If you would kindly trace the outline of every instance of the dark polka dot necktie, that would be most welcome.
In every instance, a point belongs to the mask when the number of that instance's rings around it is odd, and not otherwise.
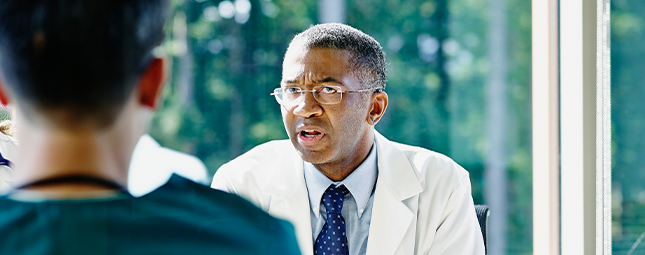
[[[341,215],[341,211],[343,204],[343,196],[350,192],[343,186],[336,188],[333,184],[323,193],[322,201],[326,209],[327,216],[325,225],[318,236],[314,245],[314,253],[317,255],[348,255],[349,253],[346,234],[346,228],[344,220]]]

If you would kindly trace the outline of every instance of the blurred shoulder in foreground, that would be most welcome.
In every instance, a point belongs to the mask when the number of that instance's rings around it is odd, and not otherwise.
[[[128,190],[134,197],[139,197],[149,193],[163,185],[169,180],[173,173],[201,184],[207,185],[209,182],[206,166],[199,159],[191,155],[176,151],[163,147],[148,134],[144,134],[139,140],[134,150],[131,161],[128,179]]]

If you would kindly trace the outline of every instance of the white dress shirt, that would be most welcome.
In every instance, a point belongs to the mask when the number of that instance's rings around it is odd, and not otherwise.
[[[328,187],[333,184],[337,186],[343,185],[350,191],[345,197],[341,212],[341,216],[345,220],[349,251],[349,255],[355,255],[366,254],[367,244],[373,204],[373,195],[378,173],[376,147],[373,145],[368,157],[348,176],[343,180],[335,183],[319,171],[310,162],[304,162],[304,175],[306,184],[308,191],[311,210],[311,220],[313,243],[321,231],[326,221],[326,209],[321,200],[323,194]]]

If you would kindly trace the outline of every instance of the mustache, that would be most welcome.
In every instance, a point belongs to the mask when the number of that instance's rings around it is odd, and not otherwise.
[[[328,126],[329,125],[325,122],[319,119],[307,119],[305,120],[296,122],[295,124],[295,128],[299,127],[300,126],[317,126],[321,128],[326,129]]]

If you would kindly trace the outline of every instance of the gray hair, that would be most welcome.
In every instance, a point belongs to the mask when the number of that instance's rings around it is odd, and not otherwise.
[[[364,88],[378,89],[383,90],[386,85],[386,68],[385,55],[380,44],[375,39],[359,30],[347,25],[336,23],[326,23],[313,26],[295,36],[291,42],[287,51],[296,45],[303,46],[307,49],[323,48],[324,49],[345,50],[350,53],[350,67],[362,84]]]

